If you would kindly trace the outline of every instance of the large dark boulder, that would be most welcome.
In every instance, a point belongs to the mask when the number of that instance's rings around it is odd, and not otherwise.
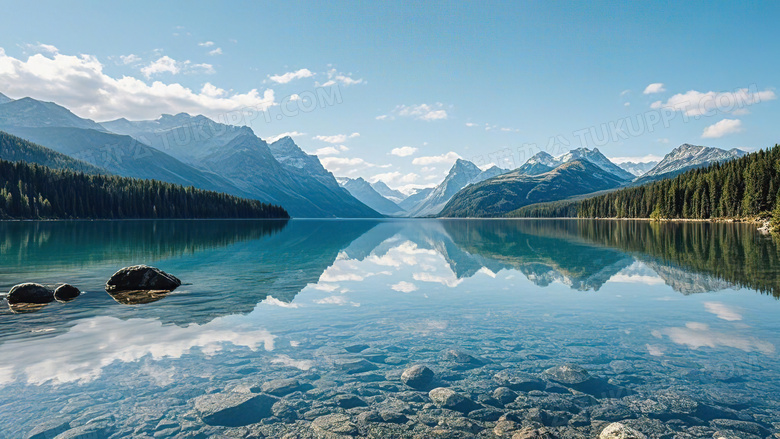
[[[42,285],[35,283],[24,283],[15,286],[10,290],[6,298],[9,304],[13,305],[18,303],[35,304],[46,304],[54,301],[54,291]]]
[[[118,271],[110,278],[106,284],[106,291],[110,292],[121,291],[136,291],[140,290],[153,291],[172,291],[181,285],[181,281],[177,278],[156,268],[145,265],[138,265],[124,268]]]
[[[73,300],[80,295],[80,290],[77,288],[68,284],[64,284],[57,287],[54,291],[54,298],[59,302],[68,302]]]

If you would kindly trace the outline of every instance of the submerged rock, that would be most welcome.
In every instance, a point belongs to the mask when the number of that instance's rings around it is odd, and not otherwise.
[[[417,389],[423,389],[429,386],[434,377],[434,371],[423,365],[415,365],[403,371],[401,377],[401,381],[408,386]]]
[[[259,390],[263,392],[269,394],[277,396],[282,396],[305,389],[297,379],[278,379],[263,383]],[[253,388],[250,390],[255,391],[259,389]]]
[[[105,287],[107,292],[124,291],[150,290],[159,291],[172,291],[181,285],[181,281],[176,277],[156,268],[145,265],[138,265],[124,268],[116,272],[107,282]]]
[[[564,364],[564,365],[553,367],[545,370],[544,375],[549,379],[553,381],[568,385],[582,384],[591,379],[590,374],[585,369],[578,365],[572,364]]]
[[[41,304],[19,303],[13,304],[9,303],[9,307],[12,313],[17,314],[25,314],[37,312],[43,309],[48,304]]]
[[[77,288],[68,284],[64,284],[57,287],[54,291],[54,299],[60,302],[68,302],[73,300],[80,295],[80,290]]]
[[[49,439],[67,431],[70,429],[70,423],[59,420],[43,420],[28,434],[27,439]]]
[[[311,427],[316,437],[322,439],[337,439],[348,438],[358,433],[357,426],[351,420],[349,416],[342,414],[331,414],[316,418],[312,423]]]
[[[439,407],[462,412],[468,412],[479,408],[478,404],[466,397],[450,389],[440,387],[434,389],[429,392],[429,397],[434,404]]]
[[[530,427],[526,427],[512,435],[512,439],[552,439],[555,437],[545,428],[540,428],[538,429]]]
[[[617,422],[608,425],[599,435],[599,439],[646,439],[645,435],[638,431],[621,423]]]
[[[46,304],[54,301],[54,291],[42,285],[35,283],[24,283],[13,286],[6,297],[9,304],[16,304],[20,303],[33,304]]]
[[[195,399],[194,406],[199,416],[204,423],[214,426],[238,427],[256,423],[272,415],[272,408],[277,399],[265,394],[257,394],[233,392],[218,393],[204,395]]]
[[[132,290],[130,291],[114,291],[106,292],[117,302],[124,305],[137,305],[150,303],[158,301],[167,296],[170,291],[148,290]]]

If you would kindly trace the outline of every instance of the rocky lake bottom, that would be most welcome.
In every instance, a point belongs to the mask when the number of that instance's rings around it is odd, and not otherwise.
[[[23,281],[76,284],[84,293],[73,302],[50,304],[27,313],[2,312],[0,324],[0,438],[424,438],[780,438],[780,375],[776,347],[780,343],[778,305],[771,282],[779,273],[775,243],[749,229],[731,225],[664,225],[670,230],[648,231],[652,224],[614,225],[604,231],[582,222],[390,221],[360,222],[292,221],[285,224],[176,222],[24,224],[4,225],[2,289]],[[173,292],[130,303],[103,292],[104,281],[120,267],[147,262],[179,277],[184,284]],[[696,235],[721,237],[701,251]],[[658,233],[662,246],[648,245]]]

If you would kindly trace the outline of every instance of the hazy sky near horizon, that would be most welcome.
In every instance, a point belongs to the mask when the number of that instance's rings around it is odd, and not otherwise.
[[[780,67],[780,4],[772,2],[396,2],[66,2],[7,3],[0,38],[0,92],[14,98],[29,96],[62,104],[79,115],[101,121],[118,118],[153,119],[164,113],[201,113],[221,121],[250,125],[258,136],[270,140],[288,132],[305,151],[316,154],[336,176],[359,176],[406,188],[438,183],[458,156],[483,166],[492,163],[515,168],[541,149],[556,155],[577,147],[597,148],[617,161],[658,158],[683,142],[728,148],[760,149],[778,143],[777,123],[780,110],[776,97]]]

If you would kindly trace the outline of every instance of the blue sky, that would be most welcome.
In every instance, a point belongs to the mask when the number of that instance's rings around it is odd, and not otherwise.
[[[7,6],[0,43],[0,91],[14,98],[28,96],[58,102],[84,117],[105,120],[123,116],[133,119],[158,117],[162,113],[185,111],[249,124],[262,139],[292,132],[297,143],[308,152],[316,152],[334,174],[383,179],[395,188],[428,185],[439,182],[456,157],[513,168],[541,149],[556,155],[578,146],[597,147],[609,157],[630,158],[661,156],[681,143],[754,149],[775,145],[780,108],[776,99],[780,61],[780,6],[774,3],[700,2],[582,2],[312,2],[244,3],[184,2],[104,4],[96,2],[46,2]],[[295,97],[315,96],[315,108],[301,112]],[[266,110],[268,116],[259,116],[251,109]],[[637,128],[627,134],[631,119]],[[602,128],[613,137],[603,140]]]

